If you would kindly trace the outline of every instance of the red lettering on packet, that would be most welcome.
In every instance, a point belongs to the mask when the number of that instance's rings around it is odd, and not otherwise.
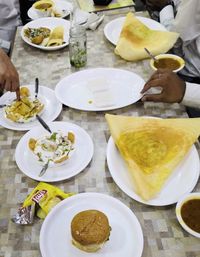
[[[42,198],[46,195],[47,191],[48,190],[42,190],[38,191],[33,197],[32,200],[37,203],[39,203]]]

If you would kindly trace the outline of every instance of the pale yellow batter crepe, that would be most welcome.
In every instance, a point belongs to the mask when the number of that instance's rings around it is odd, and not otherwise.
[[[151,30],[136,18],[132,13],[128,13],[121,32],[117,45],[115,49],[115,53],[120,56],[124,59],[130,61],[136,61],[144,59],[149,57],[147,53],[145,52],[144,48],[147,48],[153,55],[157,55],[163,53],[165,53],[173,47],[179,36],[179,34],[174,32],[162,31]]]
[[[106,119],[109,125],[112,136],[122,156],[126,162],[134,183],[137,192],[144,200],[148,200],[154,197],[159,193],[167,179],[179,163],[187,153],[200,134],[200,118],[195,118],[191,119],[187,118],[183,119],[156,119],[136,117],[131,117],[112,115],[106,114]]]
[[[54,28],[50,35],[49,40],[47,44],[47,46],[58,46],[63,44],[64,38],[64,30],[63,26],[59,26],[55,28]]]

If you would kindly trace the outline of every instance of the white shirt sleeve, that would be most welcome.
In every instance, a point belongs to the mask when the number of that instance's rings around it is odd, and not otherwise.
[[[160,11],[159,15],[160,23],[168,30],[170,30],[174,21],[174,12],[173,7],[172,5],[168,5],[166,6]]]
[[[184,97],[181,103],[184,105],[192,107],[200,108],[200,85],[198,84],[197,84],[186,82],[186,89]]]

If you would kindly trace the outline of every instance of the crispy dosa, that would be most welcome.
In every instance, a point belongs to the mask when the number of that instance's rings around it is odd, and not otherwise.
[[[115,53],[120,56],[124,59],[130,61],[136,61],[144,59],[149,57],[144,48],[147,48],[153,55],[157,55],[163,53],[165,53],[173,47],[179,36],[179,34],[174,32],[163,31],[159,31],[150,29],[135,17],[132,13],[128,13],[125,20],[117,45],[115,49]]]
[[[64,30],[63,26],[59,26],[55,28],[54,28],[51,33],[49,39],[48,43],[47,44],[48,48],[50,46],[59,46],[63,44],[64,38]]]
[[[135,117],[129,117],[105,114],[106,119],[109,125],[110,131],[115,143],[119,149],[120,153],[127,164],[137,193],[143,200],[149,200],[155,197],[157,193],[159,193],[169,176],[180,162],[186,155],[189,150],[200,134],[200,118],[195,118],[191,119],[187,118],[183,119],[159,119]]]

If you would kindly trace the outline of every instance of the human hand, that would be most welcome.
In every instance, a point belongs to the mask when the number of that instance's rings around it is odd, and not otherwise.
[[[165,102],[170,103],[181,102],[184,96],[185,92],[186,85],[184,81],[180,79],[178,75],[170,70],[164,69],[159,69],[154,73],[144,86],[144,87],[141,92],[143,94],[148,90],[153,87],[161,87],[162,91],[158,94],[145,94],[142,98],[141,100],[144,101]]]
[[[6,54],[1,48],[0,50],[0,86],[1,88],[6,90],[7,91],[16,92],[18,101],[20,99],[19,86],[19,77],[18,73],[16,69],[12,63],[9,58]]]
[[[166,6],[169,2],[169,0],[146,0],[146,3],[147,7],[148,7],[153,10],[159,11]]]

